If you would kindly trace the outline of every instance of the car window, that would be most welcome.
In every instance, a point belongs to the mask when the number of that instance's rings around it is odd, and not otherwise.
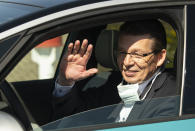
[[[47,40],[42,43],[41,43],[29,52],[15,67],[6,78],[7,81],[11,82],[24,81],[31,80],[48,79],[53,78],[55,73],[60,56],[65,42],[67,38],[67,34],[62,36],[61,36],[48,40]]]
[[[103,30],[114,31],[118,31],[120,26],[125,22],[121,22],[117,23],[113,23],[106,25],[102,31],[102,26],[89,29],[79,31],[76,33],[70,32],[69,36],[72,41],[67,41],[68,34],[63,35],[52,39],[47,40],[39,44],[28,53],[9,74],[5,79],[10,82],[15,82],[44,79],[48,79],[53,78],[56,71],[57,66],[60,60],[60,56],[65,53],[62,52],[65,43],[72,42],[78,39],[83,40],[83,38],[88,38],[90,43],[94,44],[94,52],[96,51],[96,45],[99,44],[95,39],[101,35],[99,35]],[[103,106],[94,106],[91,110],[90,105],[84,105],[85,106],[89,106],[89,108],[84,109],[82,104],[75,112],[68,113],[67,115],[60,115],[59,119],[53,118],[58,121],[56,121],[45,125],[41,127],[43,130],[56,129],[61,129],[84,126],[113,123],[121,122],[119,119],[118,113],[116,113],[117,108],[123,109],[124,104],[117,100],[119,104],[115,104],[109,103]],[[179,106],[180,96],[176,94],[171,96],[153,98],[149,100],[142,100],[133,104],[130,112],[133,114],[132,120],[122,122],[130,122],[140,120],[159,118],[164,117],[177,116],[179,111]],[[96,75],[77,83],[81,87],[77,89],[79,93],[85,94],[95,89],[101,90],[107,84],[111,87],[117,86],[115,81],[121,81],[121,73],[110,68],[105,67],[99,63],[95,56],[96,54],[92,52],[92,56],[88,64],[89,67],[96,67],[100,70]],[[167,39],[167,43],[168,61],[166,65],[166,70],[171,73],[175,76],[175,68],[174,59],[175,53],[177,46],[177,37],[175,32],[171,25],[166,22],[161,20],[166,31]],[[100,96],[95,94],[86,99],[93,99],[93,97],[101,98],[101,95],[106,95],[102,92]],[[54,117],[56,115],[62,114],[59,112],[60,106],[57,112],[54,110]],[[154,105],[158,105],[158,103],[162,103],[152,109],[149,107],[154,107]],[[138,113],[132,108],[137,108]],[[75,103],[70,101],[70,105]],[[107,95],[108,99],[110,99],[108,93]],[[92,34],[90,32],[95,32],[97,33]],[[83,33],[87,30],[89,32]],[[145,104],[149,105],[147,108]],[[96,28],[96,31],[92,30]],[[172,76],[170,79],[174,79]],[[143,115],[140,115],[140,111]],[[111,98],[114,99],[119,99],[117,98]],[[151,113],[148,111],[152,111]]]

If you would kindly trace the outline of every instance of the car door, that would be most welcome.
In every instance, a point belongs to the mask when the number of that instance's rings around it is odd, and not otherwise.
[[[72,10],[80,9],[81,12],[78,12],[67,15],[63,15],[57,19],[52,19],[49,23],[45,22],[35,27],[30,28],[25,34],[25,35],[17,44],[18,47],[12,55],[12,61],[7,62],[6,67],[3,73],[2,78],[6,76],[6,80],[12,84],[15,88],[18,93],[35,120],[39,125],[45,124],[51,121],[51,116],[53,112],[51,103],[52,99],[52,92],[54,87],[55,81],[58,71],[58,67],[60,59],[66,50],[68,43],[73,41],[77,39],[81,40],[87,37],[94,45],[96,42],[96,40],[99,34],[102,29],[109,28],[109,24],[119,23],[124,21],[131,20],[151,18],[160,19],[171,25],[175,32],[177,39],[177,57],[175,58],[177,62],[176,68],[172,62],[172,68],[176,69],[177,79],[177,84],[180,91],[183,90],[184,82],[184,72],[185,46],[183,43],[185,37],[184,33],[185,25],[185,13],[186,8],[184,3],[180,2],[172,2],[168,3],[164,2],[150,3],[141,3],[134,4],[126,2],[118,4],[113,2],[103,2],[98,5],[92,4],[94,8],[89,8],[92,6],[85,5],[86,9],[72,8]],[[32,55],[30,51],[34,50],[40,54],[47,54],[52,52],[52,49],[48,49],[48,51],[42,51],[46,48],[41,49],[41,48],[36,46],[41,43],[57,37],[64,37],[61,47],[61,51],[56,51],[59,53],[55,56],[58,56],[53,74],[48,78],[40,79],[36,77],[32,79],[26,79],[32,72],[23,71],[25,66],[26,67],[30,66],[24,64],[24,67],[18,68],[19,72],[15,72],[17,79],[20,72],[24,77],[23,80],[11,80],[11,73],[9,73],[15,66],[18,62],[20,63],[22,58],[26,55],[29,59],[33,59],[28,57],[28,52]],[[102,125],[91,125],[91,127],[82,127],[83,130],[113,128],[127,126],[134,128],[132,125],[157,122],[178,119],[178,117],[174,118],[170,118],[162,119],[155,118],[154,120],[144,120],[127,123],[114,123]],[[89,68],[99,66],[96,62],[95,57],[92,57],[88,65]],[[103,72],[109,70],[103,67],[99,67]],[[27,72],[26,76],[22,74],[23,72]],[[66,128],[59,127],[62,130],[66,130]],[[174,55],[172,52],[171,56],[173,60]],[[112,29],[118,28],[112,25]],[[103,4],[108,4],[113,3],[108,6]],[[58,47],[46,47],[48,48],[56,48]],[[65,13],[67,10],[61,10]],[[32,69],[37,71],[37,68]],[[80,128],[73,130],[79,130]],[[62,13],[60,12],[54,12],[57,13]],[[181,117],[181,111],[180,114],[178,113]],[[180,106],[183,104],[181,102]],[[28,71],[31,69],[27,69]]]
[[[133,130],[137,131],[140,130],[168,130],[176,130],[180,131],[187,130],[194,130],[194,127],[195,128],[193,124],[195,120],[194,117],[194,106],[195,104],[193,100],[194,99],[193,74],[194,73],[192,68],[194,67],[192,57],[189,57],[194,55],[193,46],[192,44],[194,40],[193,36],[194,28],[194,19],[193,15],[192,15],[195,10],[193,3],[192,5],[185,5],[184,9],[185,13],[184,22],[185,27],[184,28],[184,42],[183,44],[184,54],[177,54],[177,58],[181,58],[182,56],[184,57],[183,62],[183,70],[184,68],[183,77],[183,86],[181,89],[181,99],[180,104],[181,102],[179,116],[174,118],[162,119],[152,121],[148,120],[136,123],[133,123],[132,126],[127,125],[117,125],[117,126],[113,128],[107,129],[105,130],[122,130],[120,131]]]

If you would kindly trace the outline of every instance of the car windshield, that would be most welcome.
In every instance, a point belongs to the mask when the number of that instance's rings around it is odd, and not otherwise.
[[[102,107],[86,111],[69,116],[50,123],[43,126],[42,125],[41,130],[45,131],[49,130],[64,129],[86,126],[96,125],[112,123],[119,123],[119,115],[122,108],[124,108],[124,104],[122,103],[118,103],[120,104],[116,104]],[[179,103],[179,96],[170,96],[168,97],[162,97],[158,98],[148,99],[141,101],[136,102],[133,106],[135,109],[131,111],[130,115],[129,116],[126,121],[127,122],[131,122],[137,120],[141,120],[155,118],[160,118],[165,117],[176,116],[178,115]],[[153,111],[151,114],[151,105],[153,107]],[[39,131],[40,129],[41,128],[38,128],[33,131]],[[150,113],[148,113],[149,111],[150,109]],[[148,106],[145,105],[147,104]]]
[[[30,6],[23,5],[10,3],[4,3],[0,2],[0,25],[1,25],[14,19],[19,18],[30,13],[40,10],[41,8]]]

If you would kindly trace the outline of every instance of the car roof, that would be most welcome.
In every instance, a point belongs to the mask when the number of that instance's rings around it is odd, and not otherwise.
[[[1,0],[0,2],[14,3],[27,5],[40,7],[45,8],[46,8],[62,4],[75,2],[79,3],[83,3],[84,2],[85,4],[94,3],[105,1],[122,1],[120,0]],[[144,2],[149,1],[147,2],[152,1],[164,1],[162,0],[132,0],[129,2],[133,3]]]
[[[30,6],[40,7],[42,8],[46,8],[57,5],[71,2],[75,1],[79,1],[77,0],[1,0],[0,2],[2,2],[16,4]]]
[[[114,5],[127,4],[143,3],[154,2],[166,1],[164,0],[1,0],[0,3],[0,39],[4,38],[6,37],[1,37],[1,33],[2,33],[7,30],[12,28],[23,24],[36,19],[46,16],[59,11],[70,9],[69,12],[72,11],[73,13],[76,9],[77,11],[76,7],[85,7],[81,10],[86,10],[88,9],[85,9],[86,6],[90,7],[88,10],[92,9],[96,8],[107,7]],[[168,1],[173,1],[171,0],[165,0]]]

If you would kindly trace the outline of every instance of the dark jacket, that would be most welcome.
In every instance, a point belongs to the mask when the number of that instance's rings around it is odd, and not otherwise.
[[[101,114],[98,115],[98,111],[97,110],[96,116],[97,120],[103,122],[104,120],[110,122],[115,120],[119,113],[123,105],[123,104],[116,105],[121,102],[116,86],[121,82],[122,78],[120,72],[112,72],[108,79],[101,87],[97,88],[90,88],[83,92],[81,88],[85,86],[88,80],[77,83],[69,93],[63,97],[58,98],[54,97],[53,101],[54,109],[54,119],[58,119],[67,116],[80,112],[100,107],[107,106],[108,110],[102,114],[101,107],[100,110]],[[174,116],[178,114],[179,100],[178,91],[176,85],[176,81],[174,76],[166,72],[162,72],[156,79],[152,86],[152,87],[145,100],[136,103],[133,108],[127,120],[136,120],[140,119],[157,117]],[[146,92],[147,88],[146,87],[142,95]],[[91,118],[93,119],[94,117],[92,114]],[[113,105],[112,107],[107,105]],[[94,79],[94,77],[90,79]]]

